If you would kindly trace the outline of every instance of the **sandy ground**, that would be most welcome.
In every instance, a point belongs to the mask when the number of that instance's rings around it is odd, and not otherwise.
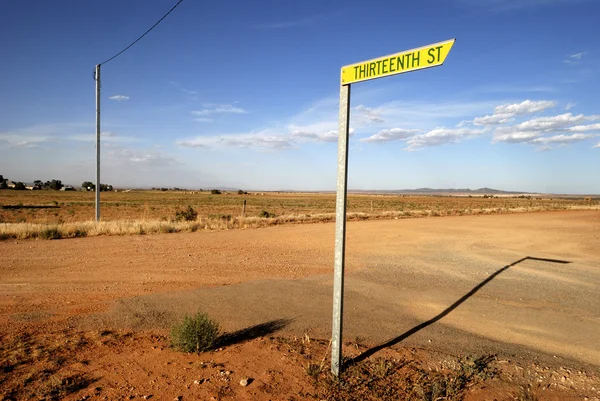
[[[583,211],[356,222],[348,223],[344,339],[372,344],[367,356],[383,352],[376,345],[403,345],[456,355],[463,353],[493,353],[504,357],[600,373],[600,211]],[[166,331],[182,314],[204,311],[217,318],[228,332],[270,322],[280,322],[264,333],[291,336],[329,339],[331,327],[332,281],[334,224],[316,224],[273,227],[264,229],[122,237],[102,237],[49,241],[34,240],[0,242],[0,326],[4,336],[14,336],[25,329],[52,334],[66,329],[87,332],[94,330]]]

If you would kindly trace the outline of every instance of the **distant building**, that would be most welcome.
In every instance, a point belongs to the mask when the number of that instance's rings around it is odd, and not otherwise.
[[[10,180],[7,180],[6,182],[7,188],[9,188],[14,189],[16,185],[16,183]]]
[[[71,185],[66,185],[64,186],[59,190],[64,191],[75,191],[75,188]]]
[[[33,183],[25,183],[25,189],[28,190],[41,190],[41,186],[39,184]]]

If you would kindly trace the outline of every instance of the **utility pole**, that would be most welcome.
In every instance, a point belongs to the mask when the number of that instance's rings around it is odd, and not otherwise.
[[[101,86],[100,73],[100,69],[101,65],[97,64],[95,69],[96,91],[96,175],[95,198],[95,217],[97,222],[100,221],[100,153],[100,138],[101,134],[100,123],[100,90]]]

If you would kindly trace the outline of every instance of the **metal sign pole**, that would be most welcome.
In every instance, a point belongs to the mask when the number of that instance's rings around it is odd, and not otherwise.
[[[101,86],[100,75],[100,64],[98,64],[95,71],[96,87],[96,177],[95,200],[95,208],[96,222],[100,221],[100,137],[101,133],[100,128],[100,90]]]
[[[331,370],[334,375],[339,375],[342,364],[342,337],[343,315],[344,275],[346,224],[347,181],[349,126],[350,110],[350,85],[341,85],[340,90],[340,98],[338,144],[338,164],[337,181],[336,214],[334,270],[333,303],[332,348]]]

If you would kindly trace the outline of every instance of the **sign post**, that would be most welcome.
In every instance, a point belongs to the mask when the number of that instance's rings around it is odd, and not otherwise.
[[[346,223],[348,148],[350,112],[350,100],[351,84],[364,81],[442,65],[455,42],[454,39],[381,57],[342,67],[341,76],[338,142],[338,164],[337,179],[334,269],[333,301],[332,346],[331,371],[334,375],[338,376],[342,368],[342,336],[343,314],[344,278]]]

